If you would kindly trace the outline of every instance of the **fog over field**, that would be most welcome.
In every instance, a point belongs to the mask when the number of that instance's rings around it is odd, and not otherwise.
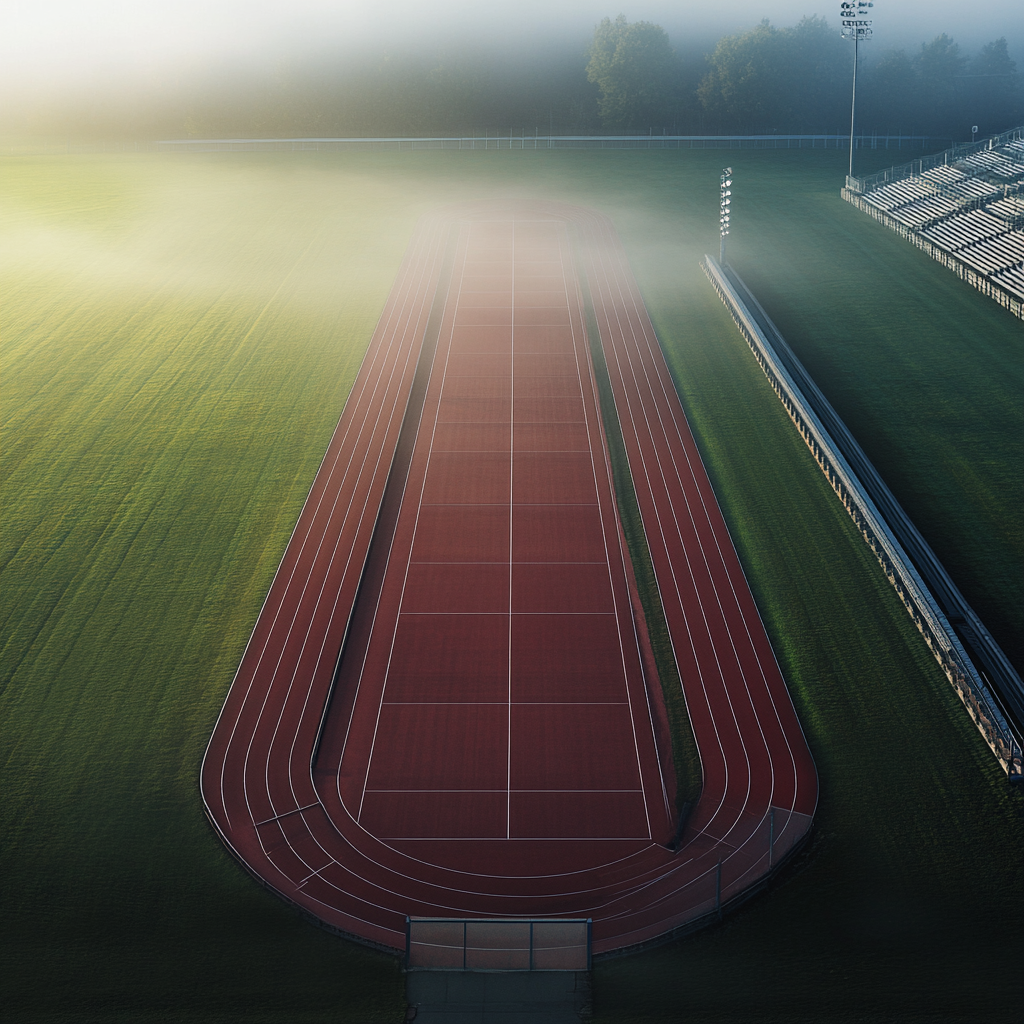
[[[819,15],[838,25],[838,0],[725,0],[712,4],[649,0],[623,5],[600,0],[522,0],[501,6],[482,0],[447,0],[429,5],[417,0],[380,0],[374,4],[332,0],[181,0],[169,4],[152,0],[53,0],[47,3],[11,3],[0,15],[0,84],[28,88],[70,81],[95,85],[103,81],[130,79],[168,84],[200,67],[226,62],[272,62],[288,55],[330,52],[340,56],[356,52],[429,49],[441,43],[488,47],[496,44],[585,47],[598,21],[622,13],[631,21],[652,21],[664,26],[676,48],[711,47],[720,35],[747,30],[766,17],[775,26],[793,25],[804,15]],[[944,31],[969,49],[1002,35],[1008,38],[1011,51],[1019,56],[1024,40],[1024,22],[1018,0],[988,0],[978,5],[949,0],[879,0],[872,11],[878,47],[914,46]]]

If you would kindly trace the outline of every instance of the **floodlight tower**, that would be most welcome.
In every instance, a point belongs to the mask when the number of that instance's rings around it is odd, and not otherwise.
[[[849,177],[853,177],[855,107],[857,74],[860,41],[870,39],[872,35],[872,21],[865,17],[869,8],[873,8],[874,4],[871,0],[841,0],[840,9],[840,20],[843,38],[852,39],[855,45],[855,54],[851,111]]]
[[[720,181],[720,265],[725,266],[726,244],[726,238],[729,233],[732,175],[732,167],[723,168]]]

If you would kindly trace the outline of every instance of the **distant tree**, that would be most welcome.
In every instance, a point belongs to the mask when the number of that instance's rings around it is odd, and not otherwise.
[[[599,112],[603,125],[614,128],[637,128],[666,124],[671,118],[678,67],[678,61],[664,29],[657,25],[646,22],[629,23],[621,13],[614,21],[606,17],[596,28],[587,69],[587,79],[597,85],[600,93]]]
[[[865,68],[858,86],[858,103],[860,110],[860,122],[875,130],[898,132],[913,134],[922,121],[919,111],[920,98],[918,69],[913,58],[903,49],[890,49],[883,52],[878,60]]]
[[[968,65],[968,72],[964,79],[965,112],[971,121],[978,124],[982,134],[996,133],[1020,125],[1024,120],[1024,84],[1017,72],[1016,63],[1009,55],[1006,37],[984,44]]]
[[[906,133],[921,133],[958,140],[969,138],[971,125],[978,124],[981,134],[993,134],[1024,122],[1024,94],[1014,61],[1010,58],[1005,38],[983,45],[973,58],[968,58],[948,35],[943,33],[926,43],[912,57],[902,50],[886,50],[875,64],[867,67],[863,81],[862,122],[877,130],[900,130]]]
[[[919,81],[919,103],[920,119],[926,132],[937,135],[949,134],[955,137],[963,137],[956,129],[967,116],[964,109],[964,85],[962,77],[966,71],[968,60],[961,54],[959,46],[944,32],[928,43],[923,43],[915,60]]]
[[[880,92],[892,94],[909,94],[916,88],[917,70],[913,59],[902,49],[891,49],[884,52],[873,68],[871,76],[873,83]]]
[[[804,18],[796,27],[778,30],[766,19],[748,32],[721,38],[708,59],[709,71],[698,87],[698,96],[710,123],[722,129],[749,131],[790,131],[834,129],[841,122],[846,78],[852,65],[852,53],[822,18]]]
[[[698,87],[698,97],[712,125],[750,130],[753,126],[763,127],[774,118],[774,110],[769,93],[766,89],[778,67],[778,32],[766,19],[746,33],[722,37],[708,58],[710,70]]]
[[[988,75],[1012,78],[1016,78],[1016,63],[1009,55],[1006,37],[1001,38],[982,46],[979,52],[970,63],[970,72],[977,75]]]
[[[954,78],[963,74],[969,61],[960,54],[960,47],[945,33],[941,33],[929,43],[922,43],[920,51],[916,59],[917,68],[923,80],[930,84],[949,82]]]
[[[805,17],[795,26],[781,30],[780,54],[782,63],[778,78],[779,95],[776,100],[776,121],[794,131],[813,132],[827,131],[842,124],[853,60],[852,48],[823,17]]]

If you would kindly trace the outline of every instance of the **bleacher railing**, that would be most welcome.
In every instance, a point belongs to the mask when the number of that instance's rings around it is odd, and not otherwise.
[[[862,177],[847,177],[847,188],[862,194],[882,185],[912,177],[918,177],[924,172],[940,166],[951,166],[973,154],[998,148],[1010,142],[1021,141],[1024,137],[1024,126],[1012,129],[1000,134],[970,143],[957,144],[941,152]]]

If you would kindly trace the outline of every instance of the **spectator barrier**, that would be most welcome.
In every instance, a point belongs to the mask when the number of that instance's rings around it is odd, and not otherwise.
[[[818,464],[871,549],[942,670],[959,695],[980,732],[1011,781],[1024,781],[1024,760],[1021,743],[995,697],[962,646],[961,641],[871,497],[794,380],[752,312],[717,262],[707,254],[701,266],[724,303]]]

